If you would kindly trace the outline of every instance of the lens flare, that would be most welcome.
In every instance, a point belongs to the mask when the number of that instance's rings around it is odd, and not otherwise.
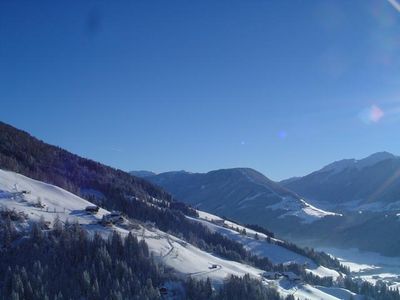
[[[389,3],[399,12],[400,12],[400,3],[396,0],[388,0]]]
[[[378,123],[384,116],[384,112],[380,107],[376,105],[373,105],[365,109],[361,112],[359,116],[362,121],[367,124],[376,123]]]
[[[375,105],[373,105],[370,110],[370,118],[372,122],[379,122],[380,120],[384,115],[384,113],[382,109]]]
[[[277,133],[279,134],[277,134],[279,139],[283,140],[287,138],[287,132],[284,130],[282,130]]]

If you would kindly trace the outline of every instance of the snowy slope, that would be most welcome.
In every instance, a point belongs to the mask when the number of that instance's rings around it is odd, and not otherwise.
[[[85,207],[93,204],[77,196],[58,187],[34,180],[19,174],[12,172],[0,170],[0,207],[5,207],[9,209],[14,209],[19,212],[22,211],[28,215],[30,220],[38,221],[42,215],[45,221],[52,222],[57,215],[64,223],[67,219],[72,222],[76,221],[80,224],[86,226],[89,232],[100,231],[103,233],[111,233],[115,230],[122,234],[128,234],[129,231],[121,227],[115,226],[111,228],[106,228],[97,224],[103,215],[110,213],[106,210],[100,209],[99,213],[95,215],[87,214],[84,211]],[[187,275],[195,276],[201,278],[207,278],[212,272],[212,278],[221,283],[228,274],[241,275],[248,273],[254,276],[259,276],[262,271],[243,264],[222,259],[200,250],[173,236],[154,228],[140,226],[140,229],[132,230],[134,234],[145,239],[149,246],[150,251],[163,260],[166,264],[181,273]],[[34,206],[39,200],[46,207],[42,209]],[[210,270],[209,267],[212,263],[220,266],[216,269]],[[29,194],[22,194],[22,191],[27,191]]]
[[[293,216],[297,217],[301,219],[303,223],[311,223],[316,220],[320,219],[327,216],[343,216],[340,214],[320,209],[312,205],[301,199],[297,202],[291,201],[293,200],[284,196],[279,203],[269,206],[268,207],[274,210],[278,209],[286,212],[278,218],[282,218],[288,216]]]
[[[263,233],[257,232],[251,229],[226,220],[224,220],[219,217],[202,211],[198,211],[200,217],[198,218],[187,217],[193,220],[199,222],[208,228],[212,232],[217,232],[232,240],[239,242],[244,245],[245,248],[255,254],[262,257],[267,257],[273,264],[288,264],[293,263],[302,264],[306,264],[307,266],[306,270],[315,275],[322,277],[331,277],[335,279],[341,275],[337,271],[329,269],[325,267],[316,265],[312,260],[278,245],[270,243],[265,240],[269,237]],[[240,234],[236,229],[240,231],[246,230],[246,235]],[[274,238],[271,238],[272,241],[278,241]],[[254,239],[257,233],[258,239]],[[223,220],[224,226],[220,225]],[[214,221],[220,222],[217,225]]]
[[[224,279],[229,275],[243,276],[247,273],[258,278],[263,271],[240,263],[223,259],[203,251],[174,236],[165,233],[157,229],[142,228],[142,230],[137,231],[133,230],[139,237],[143,237],[148,245],[150,250],[167,265],[171,267],[184,276],[190,276],[195,278],[204,279],[208,277],[212,278],[215,284],[222,284]],[[213,265],[217,265],[215,269],[209,268]]]
[[[104,209],[100,209],[97,215],[89,215],[84,212],[85,207],[93,204],[65,190],[55,186],[31,179],[22,175],[12,172],[0,170],[0,207],[5,206],[9,209],[13,209],[27,213],[30,219],[37,221],[42,215],[46,221],[53,221],[57,214],[63,222],[67,219],[72,222],[78,220],[80,224],[88,224],[95,223],[100,220],[102,216],[108,212]],[[44,206],[44,208],[34,207],[39,200]],[[23,191],[27,191],[29,194],[22,194]]]
[[[292,285],[286,279],[278,280],[266,280],[261,278],[262,270],[240,263],[220,258],[197,248],[176,237],[149,226],[137,224],[136,229],[131,229],[132,233],[145,240],[156,259],[160,260],[184,277],[190,276],[203,279],[209,277],[216,285],[221,284],[226,277],[231,274],[241,276],[248,274],[256,278],[262,279],[265,284],[275,286],[282,295],[294,294],[296,298],[313,300],[322,299],[343,299],[332,295],[336,294],[331,291],[323,291],[317,288],[301,284]],[[124,235],[130,233],[125,227],[114,226],[107,228],[97,224],[103,215],[109,212],[101,208],[97,215],[89,215],[82,211],[91,203],[79,197],[60,188],[31,179],[22,175],[7,171],[0,170],[0,206],[26,213],[30,220],[38,220],[42,215],[46,221],[53,221],[57,214],[62,221],[68,220],[76,221],[83,225],[89,233],[99,232],[106,237],[115,230]],[[35,206],[39,199],[46,207],[42,209]],[[280,255],[276,253],[275,259],[285,260],[286,254]],[[270,253],[278,252],[283,249],[276,249]],[[22,194],[23,190],[30,193]],[[214,269],[209,267],[216,264]],[[253,232],[249,228],[249,233]]]

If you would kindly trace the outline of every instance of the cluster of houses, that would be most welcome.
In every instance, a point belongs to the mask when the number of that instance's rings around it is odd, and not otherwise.
[[[292,272],[264,272],[262,275],[264,278],[272,280],[276,280],[278,279],[285,278],[292,282],[297,283],[301,281],[301,277]]]
[[[101,223],[104,226],[111,226],[115,224],[120,224],[124,222],[124,218],[123,218],[121,213],[119,212],[113,212],[111,213],[103,216]]]
[[[100,224],[106,227],[111,226],[116,224],[120,224],[124,222],[124,219],[121,213],[115,211],[108,214],[104,215],[103,215],[102,219],[100,222]],[[99,207],[95,205],[91,205],[86,207],[85,210],[88,214],[97,214],[99,210]]]

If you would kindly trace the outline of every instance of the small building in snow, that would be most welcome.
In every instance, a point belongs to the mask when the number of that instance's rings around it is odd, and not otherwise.
[[[297,282],[301,281],[301,277],[296,274],[292,272],[284,272],[283,271],[282,276],[293,282]]]
[[[121,213],[119,212],[113,212],[109,214],[103,216],[103,219],[108,221],[114,224],[119,224],[124,222],[124,218],[123,218]]]
[[[90,205],[92,206],[87,206],[85,209],[85,211],[92,214],[96,214],[99,210],[99,207],[95,205]]]
[[[278,272],[264,272],[262,275],[263,277],[267,279],[274,280],[278,279],[282,277],[282,274]]]
[[[225,222],[225,220],[223,219],[213,219],[212,222],[217,225],[222,226],[224,226]]]
[[[105,217],[107,216],[103,216],[102,220],[100,222],[101,225],[105,227],[111,227],[113,224],[110,220]]]
[[[209,267],[209,269],[215,269],[219,267],[219,265],[215,264],[211,264]]]

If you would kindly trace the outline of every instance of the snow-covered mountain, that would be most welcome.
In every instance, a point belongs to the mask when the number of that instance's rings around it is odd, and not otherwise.
[[[106,227],[100,224],[102,217],[111,213],[102,207],[96,214],[86,213],[85,208],[94,204],[58,187],[29,178],[20,174],[8,171],[0,170],[0,208],[22,212],[28,216],[24,224],[21,224],[20,230],[29,227],[31,222],[42,219],[46,222],[52,223],[57,216],[62,222],[77,222],[90,233],[98,232],[106,238],[115,231],[125,236],[130,232],[145,240],[157,260],[174,269],[177,275],[185,278],[189,277],[202,279],[211,278],[216,285],[222,284],[227,275],[234,275],[241,276],[248,274],[262,281],[265,285],[275,287],[282,296],[292,295],[299,299],[349,299],[357,295],[345,289],[333,287],[312,286],[308,284],[293,282],[286,278],[270,279],[263,277],[264,271],[245,264],[221,258],[198,248],[175,236],[155,228],[153,224],[148,224],[125,218],[122,223]],[[336,271],[317,265],[308,258],[276,245],[266,242],[267,235],[227,221],[226,226],[218,225],[222,219],[216,216],[199,211],[199,218],[187,217],[194,222],[199,222],[213,231],[219,232],[230,239],[239,241],[256,254],[263,257],[267,257],[275,263],[295,263],[307,264],[307,271],[321,277],[329,276],[335,278],[341,275]],[[239,234],[234,230],[228,227],[239,226],[241,230],[246,229],[247,235]]]
[[[303,177],[293,178],[280,182],[280,184],[304,197],[314,205],[327,209],[356,210],[387,211],[400,210],[400,157],[387,152],[379,152],[362,159],[345,159],[330,164],[317,171]]]
[[[359,209],[343,210],[339,205],[332,205],[328,202],[315,202],[306,197],[302,197],[279,184],[273,182],[258,172],[251,169],[242,168],[213,171],[205,174],[178,172],[163,173],[146,179],[162,187],[174,195],[178,199],[193,205],[203,210],[238,221],[245,224],[257,224],[269,229],[286,239],[300,244],[315,247],[323,246],[328,247],[358,248],[367,251],[373,251],[385,255],[396,256],[400,247],[400,241],[395,232],[400,228],[400,224],[398,216],[399,210],[380,212],[368,212],[360,213]],[[321,185],[320,191],[332,198],[339,196],[344,188],[340,185],[334,188],[319,182],[326,177],[332,176],[339,181],[350,170],[365,172],[370,169],[383,168],[382,172],[387,172],[386,164],[392,164],[397,162],[397,158],[383,152],[361,161],[349,160],[333,164],[322,172],[313,175],[316,190]],[[369,189],[368,181],[372,187],[379,176],[371,174],[359,184],[359,189]],[[297,183],[301,178],[294,178],[284,184]],[[368,230],[368,235],[363,234]]]
[[[218,170],[205,173],[171,172],[163,173],[153,176],[146,177],[147,180],[165,189],[178,199],[201,209],[250,223],[255,220],[263,218],[267,215],[271,215],[281,218],[289,217],[294,218],[303,223],[310,223],[327,216],[340,216],[332,212],[323,210],[311,205],[296,194],[287,189],[282,187],[255,170],[247,168],[235,168]]]

